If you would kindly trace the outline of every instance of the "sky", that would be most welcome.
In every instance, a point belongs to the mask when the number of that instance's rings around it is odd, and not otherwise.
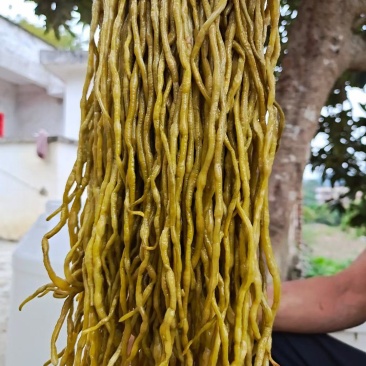
[[[45,26],[45,16],[38,17],[34,13],[36,5],[33,1],[15,0],[0,0],[0,15],[4,16],[11,20],[16,20],[20,18],[25,19],[31,23],[40,26]],[[81,42],[86,42],[89,37],[88,27],[83,28],[82,24],[77,24],[77,18],[72,26],[72,30],[78,37]]]
[[[44,23],[44,19],[40,18],[34,14],[35,3],[31,2],[26,2],[22,0],[0,0],[0,14],[12,20],[14,20],[20,16],[27,19],[31,23],[43,25]]]

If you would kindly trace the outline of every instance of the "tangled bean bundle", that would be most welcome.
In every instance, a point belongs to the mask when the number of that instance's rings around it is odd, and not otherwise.
[[[38,290],[32,297],[52,292],[55,297],[65,299],[62,312],[53,334],[51,360],[52,365],[82,366],[142,365],[257,365],[268,365],[271,360],[271,331],[279,297],[279,280],[268,233],[268,180],[283,124],[283,115],[275,100],[274,70],[280,50],[278,30],[279,0],[94,0],[87,76],[81,103],[81,125],[77,159],[66,185],[59,224],[43,238],[44,261],[51,283]],[[65,260],[64,278],[57,276],[48,260],[49,240],[66,224],[69,230],[70,250]],[[56,342],[63,323],[67,328],[67,347],[58,354]],[[270,273],[274,286],[273,305],[269,304],[266,294],[266,277]],[[85,191],[87,196],[85,204],[81,199]]]

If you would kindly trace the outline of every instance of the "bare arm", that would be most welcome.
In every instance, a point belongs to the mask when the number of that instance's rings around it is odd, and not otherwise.
[[[340,330],[352,327],[360,324],[366,320],[366,251],[364,251],[352,265],[347,269],[336,275],[326,277],[322,277],[286,282],[282,286],[282,296],[280,305],[274,325],[274,330],[301,333],[326,333]]]

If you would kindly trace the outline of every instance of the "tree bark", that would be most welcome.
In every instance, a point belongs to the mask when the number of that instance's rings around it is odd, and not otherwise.
[[[301,195],[303,171],[308,161],[311,141],[317,129],[319,115],[337,78],[347,69],[355,69],[366,68],[366,47],[362,38],[353,33],[352,26],[356,18],[366,7],[366,0],[354,0],[350,1],[338,0],[327,1],[309,0],[303,0],[298,11],[298,17],[293,24],[289,34],[288,52],[282,63],[283,70],[277,86],[277,98],[284,111],[286,118],[286,124],[272,174],[269,195],[271,215],[271,236],[282,278],[287,276],[291,258],[293,254],[296,234],[293,228],[297,219],[298,205]]]

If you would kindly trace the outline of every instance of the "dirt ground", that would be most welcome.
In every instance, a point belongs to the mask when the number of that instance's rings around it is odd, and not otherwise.
[[[323,257],[339,261],[342,260],[352,260],[358,256],[362,251],[366,249],[366,237],[357,237],[354,230],[350,230],[347,232],[343,231],[338,227],[333,227],[322,224],[312,223],[303,225],[303,241],[311,248],[311,255],[317,257]]]

